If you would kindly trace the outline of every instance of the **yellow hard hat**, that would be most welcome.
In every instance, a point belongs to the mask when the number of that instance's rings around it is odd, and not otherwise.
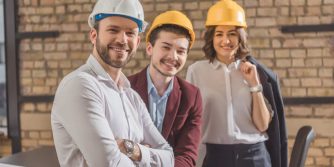
[[[245,13],[242,7],[232,0],[221,0],[214,5],[209,8],[207,15],[206,26],[228,25],[235,26],[239,26],[244,28],[248,27],[247,26],[245,18]]]
[[[158,27],[163,25],[166,24],[170,24],[177,25],[184,28],[188,30],[190,35],[190,41],[189,48],[191,48],[195,40],[195,32],[194,32],[192,24],[188,17],[182,13],[178,11],[169,11],[162,13],[155,18],[152,24],[152,25],[146,35],[146,42],[148,43],[149,41],[151,32]]]

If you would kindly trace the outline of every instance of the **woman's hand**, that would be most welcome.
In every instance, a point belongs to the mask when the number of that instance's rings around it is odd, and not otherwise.
[[[258,78],[258,74],[257,71],[256,66],[247,61],[243,60],[241,60],[240,65],[240,70],[243,76],[249,85],[249,87],[253,87],[259,85],[260,83]]]

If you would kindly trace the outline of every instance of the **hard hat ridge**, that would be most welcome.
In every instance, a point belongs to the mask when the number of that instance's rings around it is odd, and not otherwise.
[[[144,14],[142,6],[138,0],[98,0],[95,5],[93,10],[88,19],[88,23],[91,28],[93,28],[97,21],[99,21],[107,17],[114,16],[121,16],[132,20],[137,23],[140,32],[144,32],[147,25],[147,23],[144,19]]]
[[[161,26],[164,25],[170,24],[179,26],[187,30],[189,33],[191,40],[190,38],[190,43],[189,48],[191,48],[195,40],[195,33],[193,29],[193,26],[191,22],[188,17],[181,12],[174,10],[170,10],[172,11],[167,11],[162,13],[155,17],[155,18],[150,28],[146,34],[146,41],[147,43],[150,39],[150,36],[152,32],[152,31]]]
[[[245,18],[245,14],[244,9],[235,2],[236,1],[230,0],[221,0],[209,8],[207,15],[206,26],[228,25],[237,26],[238,26],[246,28],[247,26]]]

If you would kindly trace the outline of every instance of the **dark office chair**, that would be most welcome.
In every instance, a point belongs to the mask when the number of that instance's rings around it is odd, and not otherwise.
[[[315,134],[313,128],[310,126],[304,126],[299,129],[293,146],[291,155],[290,160],[289,167],[304,167],[308,151],[310,144],[313,140],[315,138]]]

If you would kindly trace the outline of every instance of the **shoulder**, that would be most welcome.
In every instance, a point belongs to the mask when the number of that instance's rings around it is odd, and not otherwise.
[[[140,72],[136,73],[132,75],[128,76],[127,77],[130,82],[134,82],[135,81],[139,78],[140,74]]]
[[[202,82],[202,80],[204,80],[211,79],[211,75],[216,69],[213,65],[213,64],[208,61],[210,60],[202,60],[198,61],[188,67],[187,72],[186,80],[187,80],[194,84],[198,86],[199,85],[198,82]]]
[[[54,102],[57,103],[61,103],[59,102],[66,103],[76,101],[76,103],[79,101],[86,101],[83,99],[89,99],[93,101],[98,101],[102,100],[103,90],[102,86],[101,88],[101,83],[94,74],[86,71],[79,70],[75,70],[63,78],[58,87],[55,94]]]
[[[194,69],[199,68],[204,66],[208,66],[210,64],[209,60],[201,60],[197,61],[189,66],[188,68]]]
[[[127,77],[131,84],[132,85],[137,82],[138,82],[138,78],[139,79],[144,76],[144,78],[146,74],[146,70],[145,69],[146,69],[146,68],[141,71]]]
[[[183,93],[188,94],[198,94],[199,90],[199,88],[198,87],[183,79],[177,76],[174,78],[178,80],[177,81],[180,87],[180,89]]]
[[[88,72],[90,71],[86,70],[84,66],[82,66],[74,71],[73,71],[64,77],[60,83],[59,87],[60,86],[64,86],[71,85],[75,87],[79,86],[80,87],[84,86],[82,85],[87,85],[92,84],[97,80],[96,76],[93,75],[95,74]]]
[[[189,66],[187,70],[188,73],[200,73],[207,70],[212,69],[212,64],[208,61],[210,60],[200,60],[198,61],[197,61]]]
[[[178,77],[174,78],[177,79],[179,85],[179,89],[181,93],[182,92],[180,97],[181,101],[181,106],[182,106],[181,110],[178,111],[181,112],[188,112],[196,115],[201,113],[202,111],[202,97],[199,88],[185,80],[182,79]]]

